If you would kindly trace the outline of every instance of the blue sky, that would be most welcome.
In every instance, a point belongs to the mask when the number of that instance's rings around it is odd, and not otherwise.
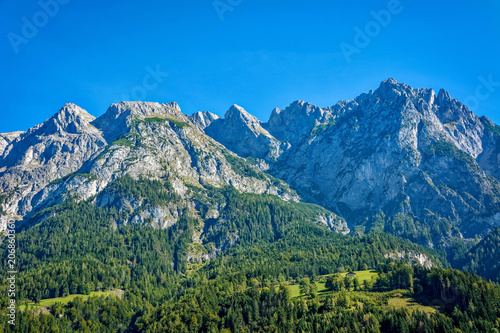
[[[2,106],[0,110],[0,132],[23,130],[42,122],[56,112],[64,103],[71,102],[79,105],[95,116],[102,115],[110,104],[126,99],[165,102],[176,101],[187,115],[199,110],[208,110],[221,115],[235,102],[266,122],[273,107],[283,108],[295,100],[305,100],[320,106],[330,106],[342,99],[351,99],[363,92],[377,88],[381,81],[390,77],[418,88],[445,88],[454,97],[466,102],[479,115],[486,115],[500,123],[500,32],[500,1],[486,0],[480,2],[459,0],[434,1],[420,0],[319,1],[203,0],[169,1],[146,1],[44,0],[40,2],[23,0],[0,0],[0,65]],[[347,57],[343,49],[347,48],[356,51]],[[360,31],[367,36],[355,40]],[[373,13],[381,14],[377,22]]]

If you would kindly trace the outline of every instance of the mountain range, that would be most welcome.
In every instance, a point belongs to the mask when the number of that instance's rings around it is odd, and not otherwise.
[[[10,256],[3,256],[0,288],[0,331],[10,332],[333,332],[497,332],[500,328],[500,292],[498,262],[500,231],[500,127],[485,117],[479,117],[444,90],[416,89],[388,78],[374,91],[323,108],[297,100],[284,109],[274,109],[265,123],[235,104],[222,117],[207,111],[184,115],[177,103],[123,102],[112,105],[97,119],[75,104],[66,104],[48,120],[26,131],[0,134],[0,235],[0,249]],[[12,319],[8,294],[15,285],[16,319]],[[16,221],[16,236],[3,232],[10,221]],[[15,262],[11,257],[15,245]]]
[[[196,209],[197,205],[193,189],[204,190],[229,186],[245,193],[272,194],[288,201],[313,203],[324,208],[316,219],[341,232],[361,234],[376,231],[385,231],[429,247],[448,246],[452,239],[471,239],[485,236],[500,224],[500,127],[485,117],[479,117],[442,89],[437,94],[431,89],[418,89],[388,78],[375,90],[362,94],[351,101],[341,101],[330,107],[319,107],[303,101],[295,101],[282,110],[274,108],[268,121],[262,122],[239,106],[233,105],[222,118],[207,111],[185,116],[176,103],[123,102],[113,105],[98,119],[74,104],[66,104],[51,118],[27,131],[1,134],[0,149],[1,229],[10,218],[22,224],[42,222],[31,219],[36,213],[69,199],[86,200],[90,198],[98,205],[116,205],[119,210],[132,204],[101,194],[112,181],[127,174],[134,178],[169,179],[175,191]],[[165,228],[175,223],[179,207],[158,207],[130,217],[131,221],[144,221],[150,216],[159,227]],[[211,204],[210,213],[216,218],[221,208]]]

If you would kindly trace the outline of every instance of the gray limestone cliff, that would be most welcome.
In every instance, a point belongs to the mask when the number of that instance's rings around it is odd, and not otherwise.
[[[9,219],[24,220],[36,213],[70,198],[94,200],[96,205],[116,205],[118,210],[137,205],[126,198],[114,198],[104,191],[111,182],[126,175],[136,179],[168,179],[175,193],[185,200],[184,207],[197,207],[193,189],[207,190],[229,186],[246,193],[273,194],[285,200],[312,202],[330,210],[317,216],[317,221],[338,232],[358,234],[373,231],[385,231],[428,246],[448,245],[453,238],[471,238],[484,235],[500,223],[500,127],[487,118],[474,115],[466,106],[442,89],[436,94],[432,89],[418,89],[388,78],[375,90],[362,94],[351,101],[341,101],[330,107],[320,107],[298,100],[282,110],[273,109],[268,122],[262,122],[239,106],[233,105],[222,118],[207,111],[185,116],[176,103],[123,102],[111,105],[105,114],[96,119],[78,106],[69,103],[47,121],[27,131],[0,135],[0,229]],[[152,219],[157,227],[170,227],[180,214],[177,207],[152,207],[133,218],[140,223]],[[210,207],[210,214],[217,216],[220,206]]]
[[[14,144],[7,146],[4,158],[0,163],[0,185],[4,194],[2,201],[2,220],[4,224],[8,219],[27,220],[35,213],[71,198],[82,200],[97,197],[96,204],[121,202],[116,208],[132,205],[122,200],[116,201],[99,195],[113,180],[128,175],[135,179],[143,177],[150,179],[168,179],[176,193],[188,201],[193,201],[191,188],[203,188],[231,186],[242,192],[277,195],[283,199],[296,201],[300,198],[282,181],[268,175],[248,163],[205,134],[180,109],[176,103],[165,104],[138,102],[122,102],[111,106],[106,113],[96,119],[75,105],[66,105],[53,117],[23,134]],[[178,207],[154,207],[136,218],[140,220],[151,216],[160,227],[167,227],[176,221]]]
[[[255,158],[266,159],[276,159],[288,146],[275,138],[265,129],[263,128],[260,120],[250,114],[240,106],[234,105],[226,112],[224,119],[218,119],[212,122],[205,128],[205,132],[217,141],[222,143],[229,149],[237,153],[243,157],[247,157],[251,156]]]
[[[78,170],[93,154],[106,145],[105,141],[100,130],[90,124],[95,118],[79,107],[73,104],[66,104],[56,114],[46,121],[21,134],[5,148],[0,164],[0,193],[2,193],[2,213],[0,217],[0,231],[8,220],[18,220],[33,210],[32,201],[37,194],[53,181]]]
[[[472,237],[485,234],[500,223],[500,185],[498,181],[500,156],[499,127],[486,118],[480,118],[442,89],[437,94],[431,89],[416,89],[389,78],[377,90],[362,94],[351,101],[341,101],[331,107],[321,108],[299,100],[283,110],[274,109],[267,124],[258,122],[259,126],[267,130],[265,135],[246,135],[254,130],[256,121],[246,121],[246,128],[232,132],[230,138],[218,133],[207,132],[238,154],[266,160],[271,174],[286,181],[307,201],[318,204],[342,216],[351,224],[363,226],[366,231],[378,228],[430,246],[437,242],[446,243],[446,239],[454,237]],[[278,141],[289,145],[285,149],[277,150],[272,145],[261,144],[263,136],[269,142]],[[381,210],[387,217],[385,225],[374,225],[372,219]]]

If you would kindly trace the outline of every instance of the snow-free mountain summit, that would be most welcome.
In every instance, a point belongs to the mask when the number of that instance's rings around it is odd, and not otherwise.
[[[190,116],[184,115],[176,103],[124,102],[112,105],[102,116],[95,118],[74,104],[68,104],[47,121],[25,132],[2,134],[0,138],[0,180],[1,202],[0,218],[2,229],[10,218],[21,223],[41,223],[46,217],[36,214],[71,197],[77,200],[92,199],[95,205],[135,206],[124,198],[112,198],[105,190],[113,180],[126,175],[134,178],[169,179],[175,193],[184,199],[183,207],[196,209],[198,200],[193,191],[229,186],[243,192],[275,195],[286,201],[305,201],[324,207],[316,219],[343,233],[354,232],[386,231],[427,246],[446,245],[451,240],[484,236],[500,224],[500,128],[486,117],[479,117],[444,90],[418,89],[388,78],[375,90],[362,94],[351,101],[341,101],[331,107],[319,107],[299,100],[282,110],[274,108],[268,121],[262,122],[239,106],[233,105],[222,118],[210,112],[198,112]],[[173,206],[142,211],[130,217],[130,222],[154,221],[158,227],[167,228],[176,223],[181,207]],[[213,203],[210,214],[217,218],[221,208]]]

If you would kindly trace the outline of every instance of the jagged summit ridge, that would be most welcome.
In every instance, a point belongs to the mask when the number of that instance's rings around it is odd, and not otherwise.
[[[128,102],[123,102],[112,104],[108,109],[104,115],[98,118],[105,119],[118,119],[132,115],[138,117],[169,116],[167,115],[184,116],[181,112],[181,110],[178,104],[174,102],[168,103],[147,102],[137,101],[130,101]]]
[[[292,143],[296,143],[297,139],[309,132],[317,123],[325,122],[332,117],[332,112],[328,109],[321,108],[310,103],[302,101],[295,101],[283,110],[274,109],[268,121],[264,126],[275,137],[280,140]]]
[[[104,114],[91,123],[94,126],[102,131],[107,141],[113,141],[123,134],[127,132],[129,127],[137,120],[143,120],[147,118],[153,118],[157,117],[162,118],[167,118],[169,117],[178,118],[185,121],[188,118],[182,113],[178,104],[174,102],[169,103],[143,102],[122,102],[120,103],[112,104]]]
[[[293,198],[293,193],[273,186],[274,180],[253,173],[260,169],[286,181],[306,200],[323,206],[346,218],[349,223],[362,225],[367,231],[372,229],[370,217],[382,210],[391,221],[404,215],[404,223],[415,224],[414,232],[403,236],[430,246],[454,237],[469,237],[487,232],[500,222],[500,161],[499,140],[500,128],[487,119],[477,117],[465,106],[444,90],[416,89],[390,78],[382,82],[377,89],[362,94],[350,101],[341,101],[330,107],[320,107],[304,101],[295,101],[282,110],[274,108],[268,122],[262,122],[237,104],[230,107],[223,119],[207,111],[185,116],[176,103],[125,102],[114,104],[97,120],[72,105],[67,105],[45,123],[45,132],[38,137],[33,134],[44,125],[36,126],[5,146],[5,152],[0,162],[0,185],[6,193],[15,192],[15,184],[24,184],[5,208],[9,215],[22,217],[31,211],[56,203],[68,192],[84,198],[98,195],[112,180],[124,175],[158,178],[170,176],[177,194],[188,195],[188,186],[232,186],[242,191],[257,193],[275,193],[285,198]],[[396,234],[409,228],[397,227],[395,221],[382,229]],[[73,176],[60,183],[49,185],[52,180],[68,175],[72,172],[88,176]],[[234,153],[249,160],[253,166],[241,164]],[[435,236],[434,224],[439,224],[440,235]],[[44,141],[40,147],[36,140]]]
[[[74,104],[66,104],[55,114],[43,123],[36,126],[21,134],[7,145],[0,161],[0,193],[7,198],[2,207],[4,214],[0,215],[0,229],[4,227],[6,222],[10,219],[19,219],[32,210],[32,200],[34,196],[51,182],[78,170],[90,157],[102,147],[106,145],[106,141],[102,136],[101,131],[90,124],[95,118],[87,112]]]
[[[26,131],[26,135],[36,134],[42,136],[47,136],[51,134],[76,134],[88,131],[92,131],[96,132],[94,128],[89,124],[96,119],[96,118],[80,107],[72,103],[66,103],[58,112],[44,122]]]
[[[189,117],[192,123],[201,130],[205,130],[212,122],[220,118],[219,116],[208,111],[197,111]]]
[[[89,130],[89,125],[95,118],[86,111],[73,103],[67,103],[55,114],[50,118],[40,125],[29,131],[35,130],[42,135],[45,135],[57,133],[62,133],[75,134],[84,131]]]
[[[247,112],[245,109],[235,104],[226,112],[224,119],[226,127],[231,127],[237,129],[241,127],[248,127],[252,129],[254,134],[260,133],[266,136],[270,137],[270,134],[262,126],[262,122],[256,117]]]
[[[284,144],[271,135],[263,126],[261,121],[241,107],[235,104],[226,113],[224,119],[217,119],[211,123],[205,130],[207,134],[233,151],[237,152],[240,156],[245,157],[251,156],[263,159],[276,159],[288,145]]]
[[[391,78],[382,82],[376,90],[364,93],[350,101],[341,101],[331,107],[321,108],[306,102],[296,101],[283,110],[274,109],[268,122],[260,124],[273,138],[289,145],[270,157],[271,147],[258,144],[263,136],[249,136],[242,130],[227,138],[206,132],[240,155],[265,159],[272,174],[285,180],[308,200],[332,210],[356,224],[381,210],[391,216],[405,214],[415,220],[424,232],[416,231],[416,241],[431,245],[438,240],[432,237],[430,214],[442,217],[446,222],[446,237],[468,237],[488,231],[500,222],[495,202],[500,200],[500,187],[497,179],[490,178],[498,175],[500,152],[496,149],[499,131],[492,125],[476,116],[464,105],[444,90],[440,90],[437,95],[433,89],[415,89]],[[398,232],[389,228],[389,232]]]
[[[243,192],[276,194],[286,200],[298,200],[297,195],[284,184],[262,174],[260,170],[247,164],[204,133],[192,122],[192,118],[184,115],[176,103],[121,102],[110,106],[105,114],[96,119],[74,105],[65,105],[59,112],[42,124],[34,127],[7,148],[9,153],[0,165],[0,189],[8,195],[2,205],[1,228],[10,219],[28,219],[36,212],[59,203],[71,197],[84,200],[100,194],[113,180],[127,175],[137,179],[141,177],[160,179],[168,177],[176,193],[186,198],[190,195],[189,185],[199,188],[231,186]],[[103,198],[99,198],[99,202],[110,202]],[[174,216],[173,212],[166,215]]]

